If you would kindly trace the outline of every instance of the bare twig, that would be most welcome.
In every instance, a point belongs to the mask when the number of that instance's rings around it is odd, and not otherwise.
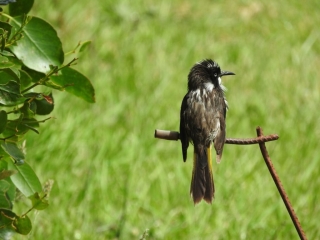
[[[298,233],[300,237],[300,239],[307,239],[298,219],[291,204],[287,195],[282,185],[273,165],[269,156],[265,145],[264,142],[259,143],[259,144],[261,152],[266,164],[273,179],[275,183],[283,201],[291,218]],[[257,130],[257,134],[258,138],[263,136],[263,132],[261,128],[257,126],[256,132]]]
[[[176,140],[176,141],[180,139],[180,135],[179,132],[173,131],[164,130],[160,130],[156,129],[155,132],[154,137],[156,138],[168,140]]]
[[[260,143],[277,140],[279,138],[278,135],[274,134],[271,135],[258,137],[257,138],[239,139],[231,138],[227,138],[225,143],[228,144],[247,145]],[[173,131],[164,130],[160,130],[156,129],[155,132],[154,137],[156,138],[168,140],[176,140],[176,141],[180,139],[180,135],[179,132]]]

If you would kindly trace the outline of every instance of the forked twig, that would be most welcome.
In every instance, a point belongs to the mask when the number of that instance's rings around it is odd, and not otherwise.
[[[292,206],[286,193],[282,185],[269,156],[265,144],[265,142],[277,140],[279,137],[275,134],[264,136],[261,128],[257,127],[256,131],[257,131],[257,138],[241,139],[227,138],[225,142],[227,144],[247,145],[254,144],[259,144],[261,152],[266,164],[279,192],[284,203],[290,216],[297,231],[299,235],[302,240],[306,240],[307,239],[305,234],[294,211]],[[160,130],[155,130],[154,138],[169,140],[179,140],[180,138],[179,132],[174,131]]]

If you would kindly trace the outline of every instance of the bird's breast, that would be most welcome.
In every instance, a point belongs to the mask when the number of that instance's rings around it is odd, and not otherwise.
[[[191,105],[198,104],[202,105],[206,110],[211,110],[209,109],[217,107],[220,105],[225,105],[226,103],[223,91],[221,88],[214,88],[214,85],[208,83],[204,88],[200,88],[196,90],[190,92],[190,97]],[[220,102],[222,101],[223,103]]]

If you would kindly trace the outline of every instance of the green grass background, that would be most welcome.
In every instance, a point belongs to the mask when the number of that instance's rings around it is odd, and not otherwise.
[[[149,232],[147,239],[299,239],[295,229],[262,158],[258,146],[244,146],[226,145],[222,162],[218,165],[213,162],[216,191],[214,202],[210,205],[204,203],[194,206],[189,194],[192,164],[192,146],[187,162],[183,163],[179,142],[153,139],[154,129],[178,130],[180,105],[187,88],[187,74],[194,63],[205,58],[211,58],[217,61],[223,69],[235,72],[236,76],[224,78],[224,85],[229,89],[226,94],[230,108],[227,114],[227,137],[256,137],[255,127],[261,126],[266,134],[278,133],[281,139],[267,144],[271,158],[308,238],[320,239],[320,158],[319,154],[320,122],[319,118],[320,102],[320,1],[314,0],[305,2],[296,0],[284,1],[267,0],[259,1],[181,1],[120,0],[116,1],[36,1],[31,14],[44,18],[56,28],[64,44],[64,51],[69,51],[80,41],[93,40],[89,50],[80,59],[76,68],[90,78],[96,90],[96,104],[88,104],[69,94],[55,91],[55,111],[50,115],[56,118],[42,125],[40,136],[30,133],[27,139],[27,158],[43,182],[53,178],[55,182],[50,198],[50,208],[30,215],[34,225],[30,239],[138,239],[147,228]]]

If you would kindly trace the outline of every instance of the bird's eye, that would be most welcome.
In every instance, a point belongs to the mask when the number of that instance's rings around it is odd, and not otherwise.
[[[217,77],[218,76],[217,73],[214,73],[214,77]]]

